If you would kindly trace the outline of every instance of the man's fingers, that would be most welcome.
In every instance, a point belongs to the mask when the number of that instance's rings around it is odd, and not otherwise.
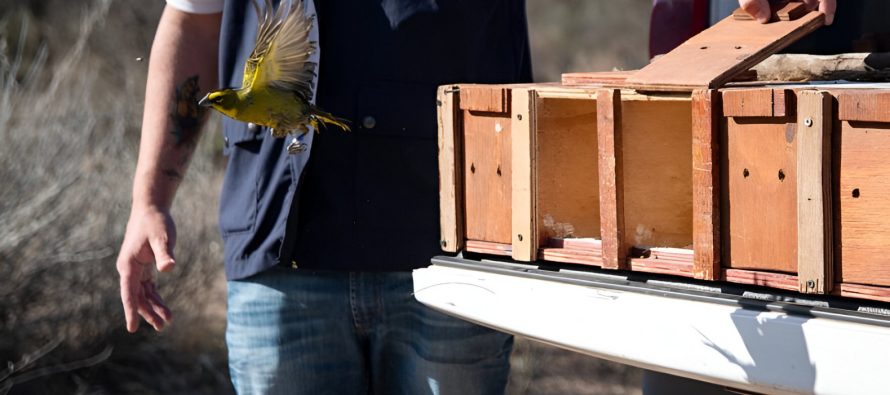
[[[139,324],[139,319],[136,312],[137,306],[133,292],[132,282],[128,275],[121,273],[120,285],[121,289],[121,298],[124,310],[126,326],[129,333],[134,333],[138,330]]]
[[[768,0],[740,0],[739,3],[741,8],[761,23],[766,23],[770,21],[771,11]]]
[[[836,0],[821,0],[819,6],[819,11],[825,14],[825,25],[832,25],[835,15],[836,11]]]
[[[144,283],[143,286],[146,297],[154,312],[167,324],[172,321],[172,313],[168,307],[165,304],[163,300],[157,292],[154,283]]]
[[[174,267],[175,263],[172,252],[172,247],[168,237],[154,237],[149,240],[150,246],[153,252],[158,271],[163,272],[168,272]]]
[[[147,301],[147,300],[143,298],[138,305],[137,312],[138,310],[139,315],[143,317],[156,331],[161,331],[164,326],[164,322],[162,318],[156,313]]]

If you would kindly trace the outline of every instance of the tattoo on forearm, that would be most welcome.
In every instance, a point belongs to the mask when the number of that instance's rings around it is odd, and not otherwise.
[[[172,180],[177,181],[183,180],[183,176],[177,170],[168,168],[167,169],[163,169],[161,170],[162,174],[163,174]]]
[[[206,109],[198,105],[198,95],[200,91],[197,75],[193,75],[181,83],[176,89],[172,100],[170,113],[171,129],[170,133],[174,136],[173,140],[166,148],[169,162],[166,163],[168,167],[161,170],[162,174],[171,180],[177,182],[181,181],[198,141],[201,127],[206,115]]]
[[[206,109],[198,105],[198,96],[200,89],[198,82],[198,75],[194,75],[189,77],[182,83],[176,89],[172,104],[172,108],[170,116],[172,125],[171,133],[175,136],[175,145],[180,146],[186,145],[191,148],[196,144],[200,129],[202,123],[206,114]]]

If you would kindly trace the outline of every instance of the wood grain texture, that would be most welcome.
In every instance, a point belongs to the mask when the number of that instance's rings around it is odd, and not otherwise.
[[[511,149],[513,160],[512,185],[512,198],[505,201],[512,201],[512,229],[509,240],[513,247],[512,254],[513,259],[524,261],[534,261],[537,257],[538,245],[535,216],[536,210],[536,170],[537,162],[535,146],[535,108],[536,98],[534,90],[526,88],[514,88],[511,94],[511,101],[512,115],[510,120],[513,132]]]
[[[616,71],[594,72],[586,72],[564,73],[561,76],[561,83],[564,85],[606,85],[604,84],[618,85],[624,82],[624,81],[637,70],[630,70],[628,71]]]
[[[622,134],[622,115],[621,91],[616,89],[605,89],[599,91],[597,95],[597,116],[598,156],[600,216],[602,242],[603,268],[614,269],[626,269],[626,259],[627,249],[624,243],[623,157]]]
[[[840,258],[841,262],[840,279],[843,283],[854,283],[870,285],[890,286],[890,259],[887,252],[890,247],[890,177],[890,161],[887,156],[890,151],[890,123],[869,123],[845,121],[841,123],[839,193],[840,215],[839,228],[841,244]]]
[[[813,11],[793,21],[783,21],[761,24],[755,21],[739,21],[731,16],[693,37],[669,53],[657,59],[625,80],[625,86],[648,90],[681,90],[690,91],[701,88],[718,88],[731,80],[733,76],[750,68],[763,60],[820,27],[824,24],[824,14]]]
[[[555,237],[600,237],[599,183],[597,165],[598,153],[597,138],[597,105],[595,99],[563,99],[538,97],[535,106],[535,145],[537,162],[536,177],[536,219],[538,239],[541,244],[547,244],[547,239]]]
[[[847,121],[878,122],[890,122],[890,93],[886,90],[854,90],[850,89],[842,92],[837,95],[838,99],[838,116],[840,120]]]
[[[835,293],[841,296],[881,301],[886,302],[890,302],[890,287],[879,287],[866,285],[845,283],[840,285],[840,288]]]
[[[797,174],[797,258],[799,286],[799,292],[822,294],[830,292],[833,285],[832,221],[831,198],[831,157],[832,108],[831,97],[827,92],[813,91],[802,91],[798,93]]]
[[[462,124],[464,128],[464,152],[463,167],[466,235],[467,239],[508,244],[512,241],[511,231],[512,221],[511,199],[512,193],[512,123],[509,115],[489,112],[479,112],[464,110],[462,114]]]
[[[539,254],[540,258],[546,261],[550,261],[564,263],[589,265],[598,267],[602,265],[602,245],[600,240],[589,238],[572,238],[566,239],[555,238],[548,240],[545,248],[541,248]]]
[[[720,150],[718,141],[720,120],[720,94],[715,90],[695,90],[692,96],[692,170],[694,267],[693,274],[696,279],[713,280],[719,279],[721,263],[720,206],[719,154]]]
[[[630,270],[637,272],[641,272],[671,275],[694,278],[692,259],[690,258],[689,262],[676,262],[652,259],[644,258],[629,258],[629,264]]]
[[[484,254],[506,256],[511,256],[512,252],[512,246],[509,244],[496,243],[474,240],[466,240],[466,251]]]
[[[731,117],[779,117],[793,114],[793,105],[792,101],[794,96],[792,91],[787,89],[759,88],[753,88],[749,89],[731,89],[722,91],[722,111],[724,116]]]
[[[725,281],[737,283],[762,286],[793,291],[798,291],[798,281],[797,276],[787,274],[749,270],[724,269],[724,277]]]
[[[726,169],[724,173],[727,180],[725,193],[729,207],[725,212],[728,216],[724,230],[728,232],[728,262],[724,262],[722,266],[732,268],[797,273],[797,187],[796,178],[797,126],[791,118],[785,117],[763,118],[741,118],[729,117],[726,122]]]
[[[465,84],[460,86],[460,108],[464,110],[486,112],[505,113],[509,112],[510,98],[510,90],[504,87],[500,87],[488,85],[481,85]]]
[[[453,93],[455,86],[439,86],[437,93],[438,144],[440,220],[440,245],[445,252],[457,252],[463,248],[464,234],[464,204],[462,168],[462,133],[460,129],[459,104],[459,96]]]
[[[690,95],[668,99],[660,95],[643,96],[636,100],[629,94],[622,93],[620,131],[621,135],[622,177],[621,181],[624,218],[623,225],[623,240],[625,249],[632,247],[663,247],[690,248],[693,243],[693,196],[692,113]]]

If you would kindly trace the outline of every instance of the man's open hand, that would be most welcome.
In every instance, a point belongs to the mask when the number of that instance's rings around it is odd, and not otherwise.
[[[154,278],[155,264],[159,272],[171,271],[175,263],[172,253],[176,237],[175,226],[172,218],[167,211],[154,208],[134,209],[127,226],[126,234],[116,264],[120,277],[121,298],[125,312],[127,331],[134,332],[138,329],[140,322],[139,315],[158,331],[162,330],[172,319],[172,314],[157,292]]]
[[[770,19],[771,14],[770,5],[768,0],[739,0],[740,7],[753,17],[760,23],[767,23]],[[817,10],[825,14],[825,25],[832,25],[836,9],[836,0],[803,0],[807,7],[811,10]]]

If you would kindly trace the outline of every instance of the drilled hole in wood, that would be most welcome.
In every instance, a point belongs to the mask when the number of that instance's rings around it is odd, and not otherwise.
[[[743,175],[746,179],[750,174],[750,173],[748,169],[746,167],[743,171]]]
[[[475,166],[472,162],[471,165],[470,169],[471,173],[475,173]]]
[[[852,190],[852,197],[855,198],[859,198],[860,196],[860,190],[857,188],[856,188]]]
[[[733,47],[736,49],[742,49],[742,46],[736,45],[738,46]]]
[[[708,48],[707,46],[704,46],[700,47],[700,49],[704,50]]]
[[[783,170],[781,168],[778,172],[778,178],[780,181],[784,181],[785,177],[785,174]]]
[[[517,114],[517,119],[521,121],[522,119],[522,114]]]
[[[500,177],[502,174],[500,166],[498,166],[496,170],[496,175]]]

